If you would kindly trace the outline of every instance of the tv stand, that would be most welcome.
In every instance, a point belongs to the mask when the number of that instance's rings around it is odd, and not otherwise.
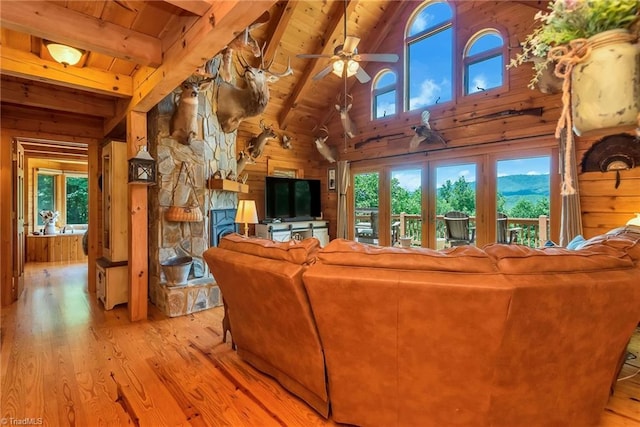
[[[316,237],[320,242],[322,248],[329,242],[328,227],[328,221],[319,220],[310,220],[308,221],[297,221],[276,223],[264,224],[256,224],[255,228],[257,237],[269,239],[276,241],[285,242],[293,239],[300,240],[311,237]]]

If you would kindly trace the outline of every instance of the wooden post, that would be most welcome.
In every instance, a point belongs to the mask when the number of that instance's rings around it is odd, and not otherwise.
[[[149,282],[148,261],[148,198],[146,185],[128,185],[129,205],[129,257],[128,268],[129,286],[128,311],[130,322],[147,319],[148,289]],[[147,122],[146,113],[132,111],[127,116],[127,132],[128,158],[134,157],[138,150],[138,145],[147,145]],[[121,167],[128,167],[127,163]]]
[[[547,216],[543,215],[542,215],[538,218],[539,240],[537,243],[537,247],[541,247],[549,240],[548,235],[549,237],[547,226]]]
[[[101,192],[98,184],[100,165],[100,145],[97,141],[88,145],[88,160],[89,193],[88,198],[89,207],[88,246],[88,293],[96,293],[96,262],[99,256],[99,231],[101,228],[99,224],[100,218],[99,214],[100,196]]]
[[[13,294],[12,290],[13,280],[13,245],[12,214],[12,205],[11,201],[13,196],[12,183],[12,138],[10,134],[3,130],[0,137],[0,198],[3,202],[0,205],[0,302],[2,306],[10,305],[13,301]]]

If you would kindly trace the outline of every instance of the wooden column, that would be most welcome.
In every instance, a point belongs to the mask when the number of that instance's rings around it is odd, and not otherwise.
[[[99,223],[100,219],[99,212],[100,197],[101,193],[98,183],[100,168],[100,145],[97,141],[88,145],[88,165],[89,187],[88,204],[89,202],[88,219],[90,225],[88,229],[88,293],[96,293],[96,260],[98,259],[100,250],[99,243],[99,230],[101,230]]]
[[[7,131],[3,129],[0,135],[0,200],[4,201],[0,205],[0,300],[1,306],[7,306],[13,302],[12,281],[13,274],[12,270],[13,258],[12,241],[13,243],[12,219],[11,217],[12,205],[11,201],[13,196],[12,187],[12,140],[11,136]]]
[[[148,279],[148,198],[147,191],[148,187],[144,185],[128,185],[129,203],[129,258],[128,268],[129,278],[129,297],[128,304],[129,320],[134,321],[147,319]],[[146,113],[132,111],[127,116],[127,132],[128,158],[134,157],[138,150],[138,145],[147,145],[147,127]]]

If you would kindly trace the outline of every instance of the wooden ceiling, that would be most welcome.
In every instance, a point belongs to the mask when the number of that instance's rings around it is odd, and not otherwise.
[[[344,3],[340,0],[306,1],[238,1],[182,0],[146,1],[128,0],[102,1],[26,1],[3,0],[0,12],[1,38],[1,96],[3,120],[31,120],[47,124],[48,134],[64,133],[64,125],[82,123],[87,125],[80,138],[122,137],[124,121],[128,111],[147,112],[208,60],[222,51],[229,42],[265,12],[269,12],[269,22],[253,31],[253,36],[261,43],[266,43],[265,59],[274,58],[273,71],[283,71],[290,59],[294,74],[270,85],[271,99],[264,115],[247,121],[247,126],[256,126],[261,118],[282,130],[311,133],[311,128],[329,120],[333,114],[336,95],[343,89],[343,80],[331,74],[316,82],[310,78],[329,63],[328,59],[301,59],[294,56],[299,53],[315,53],[332,54],[335,46],[342,43]],[[350,0],[347,6],[349,34],[361,36],[360,51],[374,54],[397,15],[411,2]],[[52,61],[42,40],[56,41],[84,50],[81,66],[65,66]],[[259,61],[245,52],[247,60]],[[354,78],[348,85],[359,84]]]

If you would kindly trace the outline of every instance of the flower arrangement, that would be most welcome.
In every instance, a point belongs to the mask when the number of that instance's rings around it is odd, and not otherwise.
[[[59,211],[44,210],[40,210],[39,214],[42,219],[45,226],[50,224],[54,224],[59,215]]]
[[[567,44],[573,40],[591,37],[604,31],[615,29],[630,29],[638,20],[639,7],[640,2],[636,0],[552,0],[548,6],[549,12],[538,12],[533,19],[541,24],[527,36],[522,44],[522,52],[516,55],[507,66],[507,68],[517,67],[525,62],[534,62],[533,68],[536,72],[528,86],[533,89],[541,74],[553,60],[547,55],[552,48]]]

